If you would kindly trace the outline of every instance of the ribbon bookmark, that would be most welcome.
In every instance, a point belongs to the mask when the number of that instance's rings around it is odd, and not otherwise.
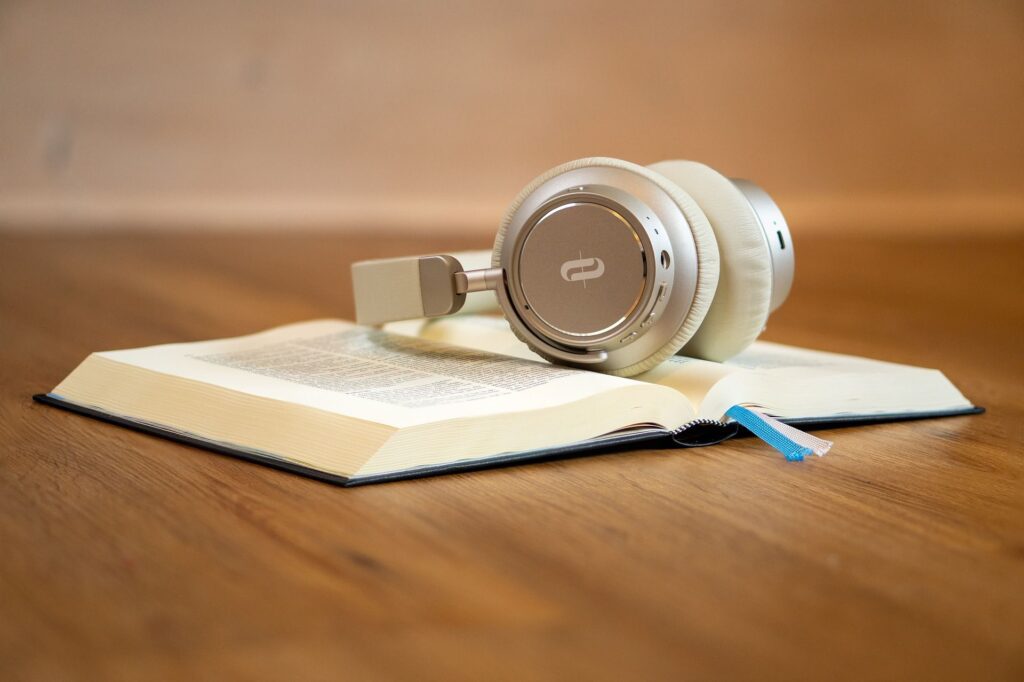
[[[814,454],[820,456],[828,452],[833,443],[816,437],[799,430],[761,412],[738,405],[734,405],[726,411],[725,416],[733,419],[763,441],[782,453],[788,461],[802,461],[806,455]]]

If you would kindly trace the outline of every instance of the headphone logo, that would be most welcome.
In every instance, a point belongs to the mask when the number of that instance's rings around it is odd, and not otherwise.
[[[560,273],[562,278],[567,282],[582,281],[586,287],[586,280],[595,279],[601,277],[605,271],[605,266],[603,260],[595,257],[582,258],[582,253],[580,258],[564,262],[561,266]]]

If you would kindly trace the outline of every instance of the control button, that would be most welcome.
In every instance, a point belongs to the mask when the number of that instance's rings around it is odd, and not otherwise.
[[[638,336],[639,332],[635,331],[619,340],[620,343],[624,343],[632,340]]]
[[[652,310],[650,314],[646,317],[644,321],[642,322],[641,327],[646,327],[651,325],[655,321],[656,317],[656,311]]]
[[[667,283],[663,282],[660,286],[657,296],[656,300],[661,301],[665,297],[667,290]]]

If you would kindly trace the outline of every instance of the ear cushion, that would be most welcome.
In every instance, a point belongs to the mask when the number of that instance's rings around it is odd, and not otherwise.
[[[679,351],[700,328],[714,300],[719,277],[719,249],[709,220],[696,201],[688,193],[659,173],[634,163],[608,157],[591,157],[572,161],[554,168],[537,177],[520,192],[507,211],[496,236],[492,257],[492,268],[500,265],[506,232],[515,214],[526,198],[542,185],[557,176],[579,168],[592,167],[607,167],[625,170],[639,175],[652,182],[666,193],[678,207],[686,219],[693,237],[697,254],[698,268],[695,296],[689,310],[672,337],[661,349],[644,359],[629,366],[608,372],[620,376],[631,376],[648,370]]]
[[[714,300],[700,328],[681,350],[682,354],[721,362],[734,356],[751,344],[762,331],[769,315],[772,283],[771,257],[768,244],[754,210],[738,188],[727,178],[711,168],[697,162],[674,160],[654,164],[650,167],[680,186],[696,200],[710,221],[720,250],[721,269],[718,287]]]

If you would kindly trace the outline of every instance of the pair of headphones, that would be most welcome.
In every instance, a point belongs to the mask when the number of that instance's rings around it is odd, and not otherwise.
[[[704,164],[673,159],[645,167],[610,157],[578,159],[549,170],[531,182],[512,203],[497,233],[493,251],[364,261],[352,265],[357,323],[367,324],[452,314],[462,309],[468,293],[491,290],[515,334],[540,356],[557,363],[624,376],[645,372],[675,353],[717,361],[727,360],[747,347],[762,331],[769,315],[781,305],[791,289],[794,267],[793,245],[785,219],[770,196],[750,181],[728,178]]]

